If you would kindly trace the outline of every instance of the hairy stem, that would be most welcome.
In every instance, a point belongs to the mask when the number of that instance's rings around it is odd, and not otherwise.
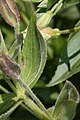
[[[41,107],[39,108],[48,115],[50,120],[53,120],[53,118],[50,113],[49,113],[41,102],[32,91],[21,79],[17,79],[17,80],[20,84],[22,86],[25,88],[26,94],[27,94],[34,100],[32,101],[36,101],[34,102],[39,106],[37,107]]]
[[[60,34],[68,34],[74,32],[76,32],[80,31],[80,25],[79,27],[71,28],[73,29],[62,30],[61,29]]]
[[[24,100],[25,105],[29,108],[27,109],[31,111],[30,112],[37,116],[39,119],[44,120],[49,120],[48,114],[47,116],[45,113],[32,101],[34,100],[32,100],[28,97],[26,96]]]

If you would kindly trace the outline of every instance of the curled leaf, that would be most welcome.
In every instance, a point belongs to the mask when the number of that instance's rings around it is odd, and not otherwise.
[[[5,75],[9,77],[14,79],[15,77],[17,79],[20,74],[20,69],[17,63],[10,58],[9,56],[4,54],[5,53],[0,53],[0,68]]]
[[[61,92],[60,93],[59,97],[57,99],[54,110],[53,111],[53,118],[56,120],[72,120],[74,118],[75,114],[76,108],[79,102],[79,94],[75,87],[71,82],[67,81],[64,86]]]

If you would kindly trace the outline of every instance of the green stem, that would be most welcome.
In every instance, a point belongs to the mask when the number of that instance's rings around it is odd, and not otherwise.
[[[17,90],[9,79],[5,79],[5,80],[7,83],[16,94],[17,94]]]
[[[18,64],[21,65],[22,63],[22,55],[21,44],[19,47],[18,59]]]
[[[15,50],[19,48],[20,42],[19,44],[20,40],[19,41],[20,37],[18,36],[22,35],[20,33],[20,26],[19,22],[17,22],[17,26],[14,28],[15,32],[15,39],[16,39],[13,44],[10,48],[9,52],[7,53],[11,56],[13,56]],[[19,37],[19,38],[18,39],[18,37]]]
[[[21,33],[19,34],[17,34],[17,40],[15,41],[14,42],[10,49],[9,50],[8,55],[9,55],[14,58],[16,58],[17,57],[19,53],[19,49],[21,46],[23,42],[23,34]]]
[[[49,117],[36,105],[29,97],[25,97],[24,102],[27,107],[28,107],[28,111],[30,108],[30,112],[37,116],[39,119],[44,120],[49,120]]]
[[[64,34],[69,34],[73,32],[77,32],[80,31],[80,26],[76,27],[75,27],[71,29],[61,30],[52,29],[51,32],[50,34],[50,32],[48,33],[50,36],[46,41],[49,42],[47,41],[51,39],[48,39],[51,37],[57,37]],[[54,32],[52,32],[52,31],[53,31]],[[44,36],[43,35],[43,37],[44,37]]]
[[[17,40],[16,40],[11,47],[8,53],[8,55],[13,56],[14,51],[18,46]]]
[[[27,25],[29,25],[29,20],[27,16],[25,16],[25,15],[22,11],[21,14],[22,18],[26,24]]]
[[[18,98],[24,98],[25,92],[24,88],[22,88],[24,87],[20,85],[19,82],[15,81],[13,81],[17,89],[17,92],[16,93]]]
[[[62,30],[61,29],[60,34],[68,34],[74,32],[76,32],[80,31],[80,25],[79,27],[71,28],[73,29]]]
[[[60,6],[61,3],[62,5],[63,0],[59,0],[58,3],[56,3],[50,11],[53,12]]]
[[[41,102],[32,91],[29,87],[29,86],[26,85],[21,79],[17,79],[17,80],[20,84],[22,86],[25,88],[26,94],[27,94],[35,101],[38,106],[39,107],[40,107],[43,112],[44,112],[49,116],[50,120],[53,120],[53,118],[50,113],[49,113]]]
[[[4,92],[5,93],[9,93],[9,91],[7,89],[0,85],[0,90]]]
[[[15,28],[14,27],[15,34],[15,38],[17,41],[17,35],[20,34],[20,24],[18,20]]]

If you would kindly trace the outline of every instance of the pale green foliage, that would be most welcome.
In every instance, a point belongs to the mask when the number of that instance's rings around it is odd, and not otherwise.
[[[53,86],[67,79],[73,75],[79,72],[80,72],[80,38],[79,40],[80,36],[80,32],[78,32],[75,34],[76,33],[71,34],[67,42],[68,42],[67,45],[67,47],[65,46],[64,50],[63,50],[60,62],[60,65],[58,65],[56,72],[54,76],[48,85],[49,86]],[[67,63],[68,65],[68,61],[70,64],[70,69],[72,70],[69,71],[68,67]],[[67,58],[66,56],[67,53]]]
[[[59,38],[61,34],[68,34],[72,32],[67,41],[62,52],[62,54],[59,59],[60,59],[59,64],[52,79],[48,85],[46,86],[50,87],[58,84],[62,82],[67,80],[70,77],[79,72],[80,72],[80,29],[79,25],[74,28],[70,30],[65,30],[61,31],[57,28],[52,29],[49,25],[51,23],[52,17],[56,15],[62,7],[70,6],[76,4],[80,2],[79,0],[58,0],[60,1],[54,0],[22,0],[20,1],[16,0],[15,1],[7,0],[2,1],[2,0],[0,2],[0,10],[1,14],[6,22],[10,25],[14,27],[15,31],[15,40],[12,45],[8,49],[3,38],[1,31],[0,32],[0,81],[1,79],[4,84],[6,80],[6,83],[11,87],[12,91],[9,90],[1,84],[0,87],[1,91],[0,98],[0,120],[4,120],[8,118],[19,105],[21,105],[25,108],[30,112],[40,119],[45,120],[71,120],[74,118],[75,114],[76,108],[79,102],[79,93],[71,82],[67,81],[64,86],[59,95],[55,104],[55,106],[50,107],[52,108],[46,109],[45,107],[31,89],[32,88],[34,87],[36,83],[39,79],[42,73],[46,63],[47,59],[47,45],[48,47],[47,41],[50,40],[54,40],[55,37]],[[22,11],[20,11],[21,17],[26,24],[25,25],[26,30],[24,30],[20,34],[19,25],[19,12],[15,3],[16,1],[17,5],[19,2],[21,3],[19,7],[21,6],[22,7]],[[30,16],[23,7],[25,4],[30,5],[32,5],[32,8],[30,12]],[[37,9],[35,13],[34,15],[34,10],[35,10],[31,2],[38,3]],[[17,77],[13,78],[11,75],[16,73]],[[47,12],[42,12],[40,11],[45,8]],[[19,74],[17,74],[19,70],[15,67],[21,68]],[[30,17],[33,10],[33,14],[30,20]],[[24,15],[27,13],[28,17]],[[6,55],[6,59],[5,61],[5,57],[2,57]],[[21,20],[21,25],[23,25],[22,21]],[[51,73],[46,73],[49,74]]]

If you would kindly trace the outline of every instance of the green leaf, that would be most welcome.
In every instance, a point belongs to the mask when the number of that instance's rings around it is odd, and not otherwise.
[[[26,83],[26,84],[30,86],[34,86],[35,82],[36,83],[40,76],[44,68],[46,61],[46,55],[47,53],[46,48],[46,44],[44,40],[41,35],[36,26],[36,22],[35,15],[33,15],[30,21],[30,23],[28,29],[26,38],[25,38],[22,52],[23,54],[23,62],[21,66],[22,78]]]
[[[22,100],[18,101],[15,102],[16,98],[16,97],[15,93],[6,93],[8,94],[4,94],[0,95],[0,120],[4,120],[8,117],[9,117],[10,114],[21,104]]]
[[[60,83],[64,81],[73,75],[79,72],[80,72],[80,32],[76,32],[78,33],[72,34],[71,35],[68,40],[67,47],[65,45],[64,52],[63,50],[62,55],[60,65],[58,65],[57,69],[55,73],[55,74],[52,79],[48,85],[49,86],[53,86]],[[70,67],[70,72],[69,69],[69,65]]]
[[[64,1],[64,5],[70,5],[68,6],[73,5],[80,3],[80,0],[62,0]]]
[[[78,103],[79,103],[79,95],[75,87],[68,81],[67,81],[64,86],[56,102],[55,107],[53,111],[53,118],[56,120],[72,120],[73,119],[75,115],[75,111]]]
[[[13,93],[6,93],[8,94],[4,94],[0,95],[0,104],[4,103],[4,102],[13,98],[14,96],[15,98],[15,94]]]
[[[8,112],[6,112],[0,116],[0,120],[4,120],[8,118],[12,113],[22,102],[23,101],[19,101],[17,102],[8,110],[6,111]],[[11,104],[11,103],[10,102],[10,104]]]
[[[57,0],[48,0],[47,7],[48,5],[48,9],[54,5],[55,2],[56,4]]]
[[[0,115],[1,115],[6,112],[9,108],[13,106],[15,102],[13,99],[15,96],[15,94],[13,93],[6,93],[8,94],[4,94],[0,95]]]
[[[0,29],[0,52],[8,53],[8,51],[5,44],[1,31]]]
[[[31,2],[31,1],[35,3],[41,2],[43,0],[21,0],[24,1]]]
[[[46,8],[47,6],[47,4],[48,0],[44,0],[37,6],[40,8]]]

